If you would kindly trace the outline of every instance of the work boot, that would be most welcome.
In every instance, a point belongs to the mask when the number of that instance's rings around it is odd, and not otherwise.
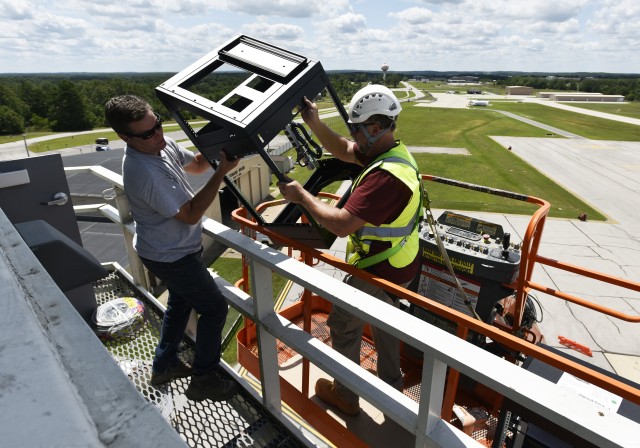
[[[215,401],[221,401],[228,400],[238,392],[240,388],[238,383],[226,377],[219,372],[215,372],[210,374],[199,376],[193,376],[185,394],[188,399],[196,401],[201,401],[207,399]]]
[[[155,386],[157,386],[171,381],[175,379],[187,377],[192,375],[192,368],[186,365],[183,361],[179,360],[177,364],[168,370],[164,372],[160,372],[152,371],[150,383]]]
[[[324,402],[335,407],[348,416],[355,416],[359,414],[360,410],[358,403],[353,404],[346,401],[340,396],[335,387],[334,382],[327,379],[321,378],[316,382],[315,389],[316,395]]]

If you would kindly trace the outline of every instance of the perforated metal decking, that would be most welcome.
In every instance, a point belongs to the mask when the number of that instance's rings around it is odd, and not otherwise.
[[[255,399],[243,390],[228,401],[216,402],[209,400],[198,402],[188,400],[184,395],[189,379],[180,379],[158,387],[152,386],[150,382],[153,353],[158,341],[162,318],[162,313],[132,286],[124,276],[116,271],[93,284],[98,306],[116,298],[128,296],[137,298],[145,304],[145,320],[130,337],[116,338],[105,341],[105,346],[142,395],[156,406],[189,446],[194,447],[273,447],[296,448],[305,446],[271,415],[267,413]],[[189,340],[185,338],[180,348],[180,357],[188,363],[193,359],[194,351]]]

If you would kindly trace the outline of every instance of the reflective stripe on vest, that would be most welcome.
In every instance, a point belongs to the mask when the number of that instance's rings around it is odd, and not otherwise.
[[[419,216],[414,216],[414,218],[406,225],[402,227],[384,227],[382,226],[378,227],[366,225],[359,229],[356,234],[359,239],[366,239],[371,236],[379,238],[392,238],[403,237],[411,234],[416,220]],[[381,163],[401,163],[410,166],[413,170],[417,172],[417,168],[412,165],[411,162],[400,157],[388,157],[381,160],[370,169],[378,167]],[[409,188],[412,188],[408,185]]]

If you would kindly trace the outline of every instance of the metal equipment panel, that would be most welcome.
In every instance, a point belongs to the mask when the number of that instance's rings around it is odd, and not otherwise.
[[[18,159],[0,162],[0,173],[4,174],[4,184],[0,191],[0,207],[14,225],[31,221],[42,220],[76,244],[82,247],[82,242],[74,210],[61,156],[57,153],[38,157]],[[87,283],[64,291],[65,295],[84,319],[89,321],[97,306],[91,285]]]

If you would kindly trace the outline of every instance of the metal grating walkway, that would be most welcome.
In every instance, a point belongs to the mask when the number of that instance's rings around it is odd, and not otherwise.
[[[213,402],[209,400],[194,402],[187,399],[184,395],[189,379],[180,379],[158,387],[153,386],[149,383],[151,375],[151,363],[160,332],[162,313],[130,284],[119,272],[115,271],[108,276],[94,283],[94,289],[98,306],[119,297],[135,297],[145,304],[145,320],[130,336],[104,341],[104,345],[143,396],[158,407],[162,414],[176,430],[187,444],[192,447],[269,447],[296,448],[305,446],[271,415],[264,411],[260,403],[243,390],[227,402]],[[194,354],[190,341],[185,338],[181,346],[179,356],[190,365]]]

